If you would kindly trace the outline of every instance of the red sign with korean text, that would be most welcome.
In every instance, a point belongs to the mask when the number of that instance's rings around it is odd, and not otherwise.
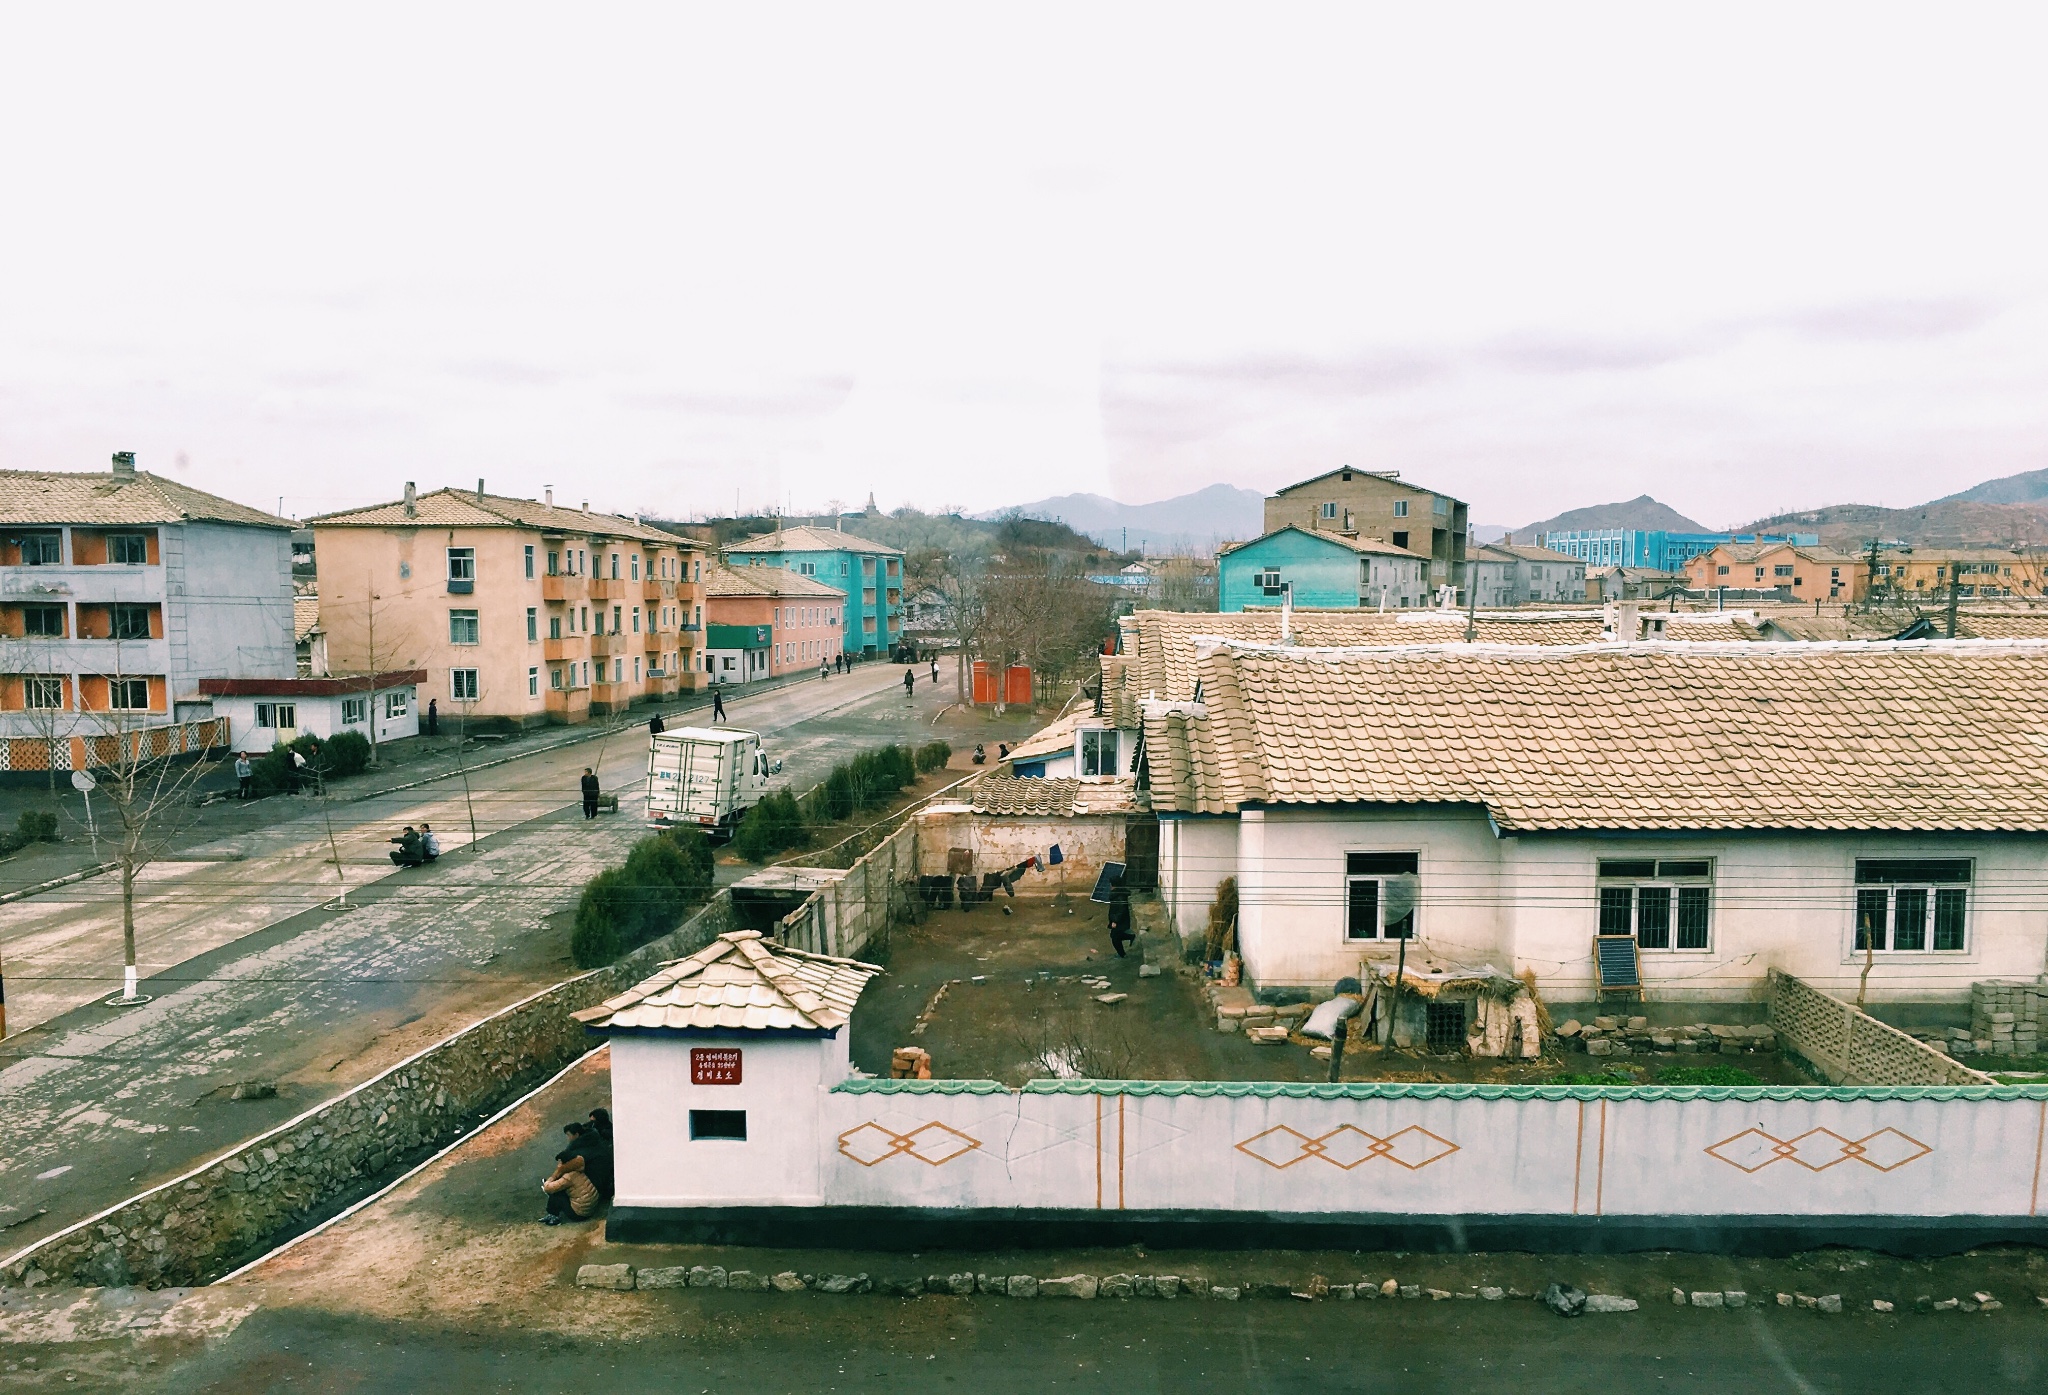
[[[739,1085],[742,1080],[742,1052],[740,1048],[723,1048],[693,1047],[690,1052],[691,1070],[691,1084],[696,1085]]]

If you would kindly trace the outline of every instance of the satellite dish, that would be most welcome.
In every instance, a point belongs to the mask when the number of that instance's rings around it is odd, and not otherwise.
[[[74,770],[70,776],[70,782],[74,788],[83,793],[88,793],[95,789],[97,782],[86,770]]]

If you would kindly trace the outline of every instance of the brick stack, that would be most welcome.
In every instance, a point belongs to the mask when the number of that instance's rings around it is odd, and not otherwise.
[[[931,1058],[928,1049],[913,1047],[895,1048],[892,1054],[891,1067],[891,1079],[932,1080]]]
[[[2000,1055],[2034,1055],[2040,1050],[2040,1028],[2048,1019],[2048,984],[2038,980],[2003,981],[1993,980],[1973,983],[1969,1050]],[[1961,1045],[1954,1031],[1950,1032],[1952,1050]]]

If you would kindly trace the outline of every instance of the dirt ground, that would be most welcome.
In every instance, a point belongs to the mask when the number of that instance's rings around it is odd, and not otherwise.
[[[930,913],[921,924],[896,928],[886,949],[871,956],[888,971],[869,986],[853,1025],[853,1061],[863,1071],[886,1076],[893,1048],[918,1044],[932,1053],[935,1076],[992,1079],[1014,1086],[1032,1078],[1074,1073],[1095,1078],[1326,1081],[1329,1066],[1300,1041],[1260,1046],[1241,1034],[1218,1032],[1197,976],[1178,961],[1170,935],[1149,928],[1119,961],[1108,942],[1104,906],[1090,903],[1082,890],[1063,896],[1022,896],[972,908]],[[1674,1073],[1714,1066],[1739,1067],[1762,1083],[1813,1084],[1799,1065],[1771,1054],[1594,1058],[1581,1053],[1554,1053],[1536,1062],[1509,1062],[1398,1051],[1360,1044],[1346,1050],[1342,1079],[1535,1084],[1597,1076],[1619,1083],[1655,1084]],[[1157,977],[1140,976],[1140,965],[1150,961],[1163,969]],[[1096,1001],[1105,992],[1128,995],[1113,1005]],[[1140,927],[1157,918],[1140,905]]]

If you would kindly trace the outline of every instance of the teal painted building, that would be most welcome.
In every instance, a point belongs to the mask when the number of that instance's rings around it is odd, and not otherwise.
[[[784,568],[830,586],[846,595],[842,643],[848,655],[885,655],[902,639],[903,555],[900,551],[842,531],[805,525],[782,529],[738,542],[725,549],[725,559],[732,565],[761,565]]]
[[[1427,606],[1430,591],[1429,560],[1421,554],[1373,538],[1354,538],[1289,525],[1221,553],[1218,559],[1218,610],[1235,613],[1251,606],[1278,606],[1285,588],[1291,587],[1293,605],[1305,608],[1381,608],[1392,610]]]

